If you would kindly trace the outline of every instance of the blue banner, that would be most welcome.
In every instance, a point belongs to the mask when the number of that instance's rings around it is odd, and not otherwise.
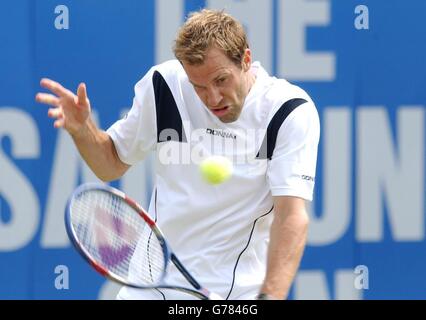
[[[44,77],[55,79],[73,91],[81,81],[86,83],[97,124],[106,129],[132,105],[133,86],[151,66],[173,57],[171,49],[176,32],[187,14],[202,7],[223,8],[241,21],[247,31],[255,60],[260,60],[269,72],[299,85],[307,91],[316,103],[321,119],[321,136],[314,201],[310,204],[311,221],[307,247],[290,295],[291,299],[426,299],[425,251],[425,175],[426,27],[425,22],[426,2],[421,0],[354,1],[322,0],[205,0],[121,0],[64,1],[2,0],[0,8],[0,299],[113,299],[118,288],[94,272],[71,246],[64,229],[63,218],[65,203],[74,188],[82,182],[96,181],[96,177],[84,163],[66,132],[54,129],[46,106],[35,103],[34,96],[40,90],[39,81]],[[152,191],[152,160],[148,160],[134,168],[115,184],[146,207]]]

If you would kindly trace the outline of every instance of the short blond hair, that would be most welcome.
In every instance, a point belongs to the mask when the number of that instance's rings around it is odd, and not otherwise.
[[[208,50],[213,47],[222,50],[226,56],[238,66],[240,66],[246,49],[248,48],[248,41],[243,26],[236,19],[222,11],[204,9],[200,11],[191,13],[184,25],[180,29],[173,48],[175,56],[179,61],[193,65],[202,64],[204,61]]]

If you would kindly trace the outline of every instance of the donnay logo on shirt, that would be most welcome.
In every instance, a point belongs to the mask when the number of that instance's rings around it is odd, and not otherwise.
[[[216,136],[220,136],[223,138],[236,139],[236,135],[232,133],[224,131],[225,130],[220,130],[208,128],[206,129],[206,133],[212,135]]]

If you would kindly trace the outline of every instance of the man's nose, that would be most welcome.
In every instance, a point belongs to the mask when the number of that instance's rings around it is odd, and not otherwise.
[[[222,100],[223,97],[219,90],[216,88],[212,88],[208,90],[207,97],[207,106],[213,108],[218,106]]]

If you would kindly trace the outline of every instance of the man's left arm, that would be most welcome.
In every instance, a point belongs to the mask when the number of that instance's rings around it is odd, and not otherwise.
[[[268,249],[267,269],[264,282],[260,292],[272,298],[279,299],[286,299],[290,288],[299,266],[306,243],[309,219],[305,206],[305,200],[301,198],[290,196],[274,196],[274,218],[271,226],[270,235],[270,241]]]

